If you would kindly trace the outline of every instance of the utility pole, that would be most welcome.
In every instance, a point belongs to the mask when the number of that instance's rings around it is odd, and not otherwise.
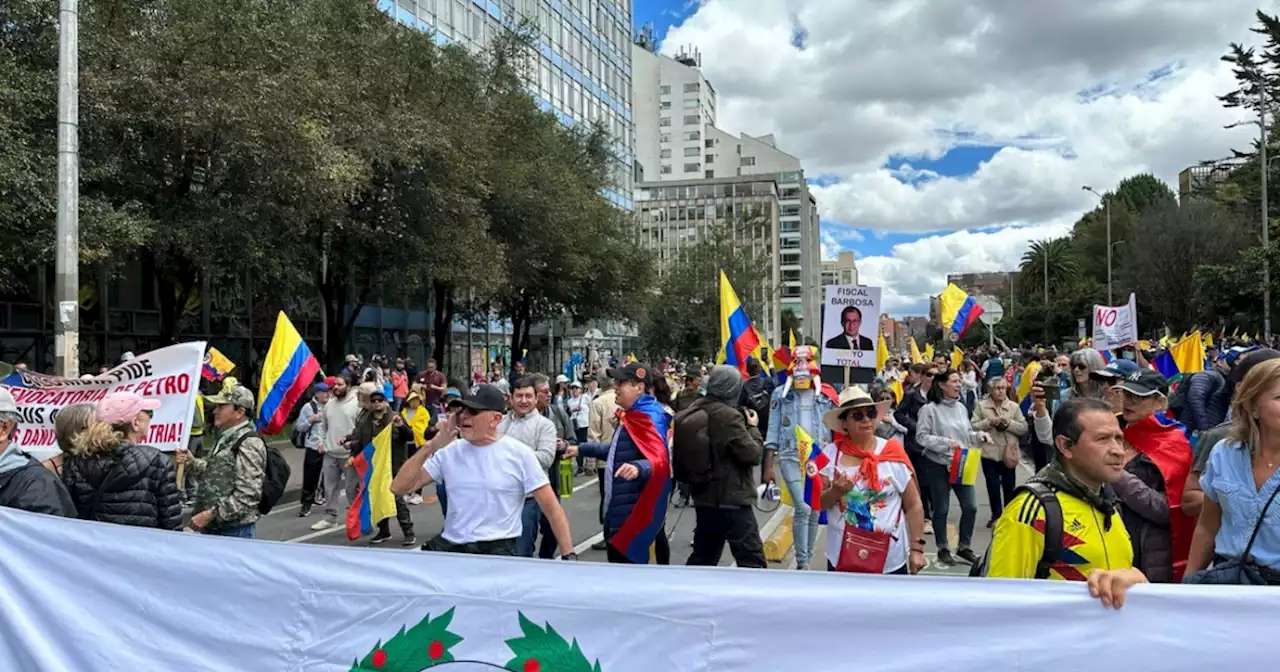
[[[78,256],[78,0],[60,0],[59,19],[57,160],[58,197],[56,223],[56,291],[58,307],[55,329],[55,365],[57,374],[67,377],[78,377],[78,321],[79,299]]]
[[[1113,246],[1111,241],[1112,237],[1112,225],[1110,199],[1104,199],[1106,208],[1106,230],[1107,252],[1106,256],[1107,260],[1107,278],[1108,306],[1114,305],[1113,295],[1112,272],[1112,264]]]
[[[1262,243],[1265,251],[1269,254],[1269,219],[1268,196],[1268,173],[1269,167],[1267,155],[1268,136],[1266,114],[1266,93],[1262,79],[1258,82],[1259,90],[1259,123],[1261,134],[1260,151]],[[1264,254],[1263,282],[1264,286],[1264,341],[1269,344],[1271,340],[1271,297],[1269,256]]]
[[[467,343],[466,366],[468,373],[466,380],[469,385],[474,377],[473,351],[474,317],[473,303],[474,305],[474,290],[469,287],[468,292],[466,325],[467,327]]]

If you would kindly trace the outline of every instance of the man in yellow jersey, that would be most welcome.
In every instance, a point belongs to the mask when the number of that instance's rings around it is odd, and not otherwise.
[[[995,526],[987,573],[991,577],[1088,581],[1090,592],[1107,606],[1122,607],[1126,588],[1136,583],[1146,583],[1146,577],[1133,567],[1133,551],[1130,538],[1116,509],[1115,495],[1106,485],[1121,476],[1124,466],[1123,435],[1110,405],[1098,399],[1076,398],[1061,405],[1053,417],[1054,459],[1029,481],[1012,500]],[[1046,538],[1060,535],[1061,543],[1046,543]]]

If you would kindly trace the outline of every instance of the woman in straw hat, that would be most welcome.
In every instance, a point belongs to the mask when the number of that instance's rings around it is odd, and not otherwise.
[[[852,386],[841,393],[838,406],[823,415],[824,425],[831,430],[834,441],[824,450],[825,465],[820,468],[821,482],[820,504],[827,517],[826,556],[830,570],[868,573],[915,574],[925,566],[923,503],[908,456],[899,440],[876,437],[875,431],[879,420],[888,410],[888,402],[877,402],[860,387]]]

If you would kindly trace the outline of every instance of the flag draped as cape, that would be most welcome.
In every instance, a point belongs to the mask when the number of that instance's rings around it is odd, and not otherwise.
[[[649,395],[642,395],[631,408],[621,413],[621,430],[625,431],[651,465],[651,472],[632,511],[617,532],[611,536],[609,543],[635,564],[648,564],[649,548],[664,524],[666,509],[671,487],[671,467],[666,439],[671,419],[656,399]]]
[[[1182,424],[1158,413],[1125,427],[1124,432],[1125,440],[1137,450],[1151,459],[1156,465],[1163,477],[1170,510],[1170,523],[1172,535],[1174,580],[1180,581],[1185,570],[1196,521],[1182,510],[1181,498],[1193,460],[1193,454]]]

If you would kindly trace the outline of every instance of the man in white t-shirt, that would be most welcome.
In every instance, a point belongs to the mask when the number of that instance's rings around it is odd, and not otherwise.
[[[471,397],[460,401],[462,410],[448,416],[438,424],[436,436],[405,463],[393,480],[391,491],[400,497],[434,482],[444,482],[448,487],[449,505],[442,534],[428,541],[422,549],[488,555],[516,555],[516,544],[522,532],[521,515],[526,497],[531,495],[550,522],[562,559],[577,560],[567,519],[549,482],[547,473],[528,446],[498,433],[498,427],[506,410],[505,395],[494,385],[481,385]]]

